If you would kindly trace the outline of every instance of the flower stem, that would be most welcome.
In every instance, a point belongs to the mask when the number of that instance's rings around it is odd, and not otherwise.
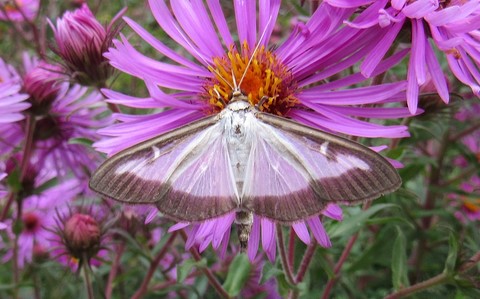
[[[212,287],[217,291],[218,295],[222,298],[230,298],[229,294],[226,291],[215,277],[209,268],[201,268],[203,269],[199,269],[207,276],[207,279]],[[196,261],[200,261],[202,258],[200,254],[198,252],[196,248],[192,247],[189,250],[192,255],[192,256]],[[187,235],[184,230],[181,230],[181,234],[183,239],[186,241],[187,239]]]
[[[416,284],[406,288],[402,289],[387,296],[383,299],[395,299],[404,297],[412,294],[418,292],[422,291],[440,284],[447,282],[451,277],[448,273],[444,272],[440,274],[425,281]],[[480,260],[480,251],[474,255],[466,262],[460,266],[458,272],[461,273],[465,272],[477,265]]]
[[[105,297],[106,299],[110,299],[112,295],[113,287],[113,282],[117,274],[118,269],[120,265],[120,261],[122,256],[125,249],[125,243],[122,242],[122,243],[117,246],[116,255],[113,261],[110,272],[108,278],[107,284],[105,290]]]
[[[0,216],[0,221],[3,221],[7,218],[8,214],[9,211],[12,204],[15,199],[15,195],[13,192],[9,192],[8,196],[7,201],[2,211],[1,218]]]
[[[285,275],[287,279],[290,284],[295,285],[296,283],[295,279],[292,272],[292,268],[287,256],[284,239],[283,232],[281,225],[277,223],[276,226],[278,245],[282,264],[285,274]]]
[[[426,194],[425,199],[424,210],[432,210],[435,206],[436,201],[439,195],[438,188],[440,184],[441,175],[443,167],[445,154],[450,143],[449,132],[446,132],[442,137],[436,157],[436,163],[430,167],[428,178]],[[421,267],[424,254],[427,248],[427,241],[423,233],[420,236],[416,250],[412,251],[415,255],[413,261],[415,266],[415,270],[412,281],[416,281],[421,275]],[[427,216],[421,219],[421,223],[422,231],[425,232],[430,228],[432,221],[432,216]]]
[[[323,294],[321,298],[324,299],[328,299],[332,288],[337,281],[339,277],[338,275],[343,265],[347,259],[353,247],[353,246],[358,238],[359,232],[357,232],[350,238],[346,246],[334,268],[334,277],[328,280],[327,284],[324,290]],[[367,210],[371,205],[371,202],[366,202],[363,206],[363,210]]]
[[[13,261],[12,261],[14,284],[15,285],[14,290],[14,294],[13,298],[18,298],[19,284],[19,274],[18,255],[18,241],[19,233],[15,232],[14,242],[13,247]]]
[[[133,299],[137,299],[142,298],[145,293],[146,293],[148,289],[148,285],[153,276],[156,269],[170,248],[177,234],[176,232],[173,232],[163,247],[151,262],[149,269],[140,287],[131,298]]]
[[[421,291],[443,283],[447,281],[449,278],[448,274],[444,272],[434,277],[422,282],[416,284],[410,287],[403,289],[400,290],[385,297],[384,299],[394,299],[403,297],[413,293]]]
[[[301,282],[303,279],[313,258],[315,252],[317,248],[317,243],[315,239],[314,238],[308,246],[302,260],[298,271],[295,280],[297,284]]]
[[[28,173],[28,168],[31,156],[33,152],[34,148],[34,135],[36,122],[35,120],[35,116],[29,113],[26,118],[26,130],[25,135],[26,137],[24,151],[21,164],[20,173],[20,180],[22,183]]]
[[[292,269],[294,269],[294,265],[295,249],[295,234],[292,226],[290,229],[289,239],[288,250],[288,259],[289,263],[292,267]]]
[[[468,128],[454,135],[449,138],[452,143],[457,141],[462,138],[470,134],[479,129],[480,129],[480,121],[476,121]]]
[[[338,275],[344,263],[347,259],[358,237],[358,232],[357,232],[350,238],[348,242],[337,263],[334,268],[334,277],[328,280],[327,284],[324,290],[323,294],[321,298],[324,299],[328,299],[330,294],[331,290],[338,279]]]
[[[83,264],[83,270],[84,274],[85,286],[87,290],[88,296],[89,299],[95,299],[94,294],[92,282],[91,283],[89,272],[90,270],[87,256],[85,254],[84,260],[85,260]]]

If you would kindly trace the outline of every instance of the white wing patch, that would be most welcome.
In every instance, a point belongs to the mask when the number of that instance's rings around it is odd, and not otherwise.
[[[320,151],[319,152],[325,156],[327,156],[327,154],[328,146],[329,142],[326,142],[322,143],[320,147]]]

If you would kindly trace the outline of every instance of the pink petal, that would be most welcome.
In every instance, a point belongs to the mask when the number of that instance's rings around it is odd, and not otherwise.
[[[323,247],[328,248],[332,246],[331,242],[318,216],[310,217],[307,221],[314,236],[318,243]]]
[[[310,244],[310,234],[304,222],[303,221],[301,222],[294,223],[293,222],[292,227],[299,238],[303,242],[306,244]]]
[[[341,208],[338,205],[334,204],[328,204],[327,208],[322,212],[322,214],[330,218],[338,221],[342,221],[343,219],[343,212]]]
[[[253,224],[248,243],[247,254],[249,258],[249,260],[253,262],[255,259],[258,249],[260,241],[260,226],[261,218],[258,217],[254,215],[254,219]]]

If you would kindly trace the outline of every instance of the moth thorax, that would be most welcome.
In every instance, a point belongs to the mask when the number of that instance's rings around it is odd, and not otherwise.
[[[236,213],[236,217],[235,222],[237,226],[238,237],[240,245],[240,251],[242,252],[246,252],[249,238],[253,222],[253,214],[252,212],[244,211],[237,211]]]

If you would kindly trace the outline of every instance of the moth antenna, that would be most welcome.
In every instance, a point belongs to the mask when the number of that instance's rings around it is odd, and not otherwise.
[[[231,71],[233,83],[234,85],[234,90],[233,88],[234,93],[236,91],[240,91],[239,89],[239,85],[237,85],[236,80],[233,69]]]
[[[184,40],[194,51],[203,61],[212,71],[216,74],[233,90],[234,88],[230,83],[230,82],[223,77],[206,59],[201,53],[196,50],[196,49],[185,36],[181,30],[174,24],[174,26],[180,34],[181,36]]]
[[[272,19],[272,17],[271,15],[266,25],[264,30],[261,35],[257,44],[248,62],[244,72],[238,85],[238,91],[245,77],[247,72],[250,65],[253,60],[253,58],[257,52],[261,43],[261,42],[265,36],[266,32],[267,29]]]

